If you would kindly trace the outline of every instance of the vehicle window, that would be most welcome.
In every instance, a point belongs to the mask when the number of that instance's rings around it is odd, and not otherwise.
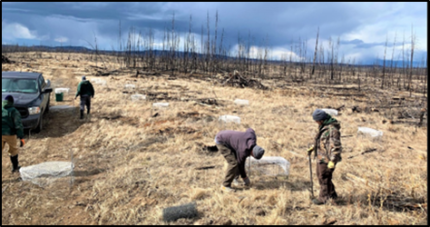
[[[44,88],[45,86],[45,81],[42,75],[41,77],[40,75],[39,79],[39,83],[41,88]]]
[[[9,78],[2,78],[2,92],[9,92],[30,93],[37,93],[39,90],[39,86],[37,80],[33,79],[29,79]]]

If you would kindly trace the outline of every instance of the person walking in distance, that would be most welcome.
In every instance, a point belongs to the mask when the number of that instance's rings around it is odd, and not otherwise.
[[[83,76],[81,81],[78,86],[77,91],[75,98],[76,99],[79,95],[80,97],[80,119],[83,119],[84,113],[84,109],[86,105],[87,111],[87,115],[91,114],[90,113],[91,103],[91,98],[94,98],[94,89],[90,81],[86,80],[86,78],[87,77]]]
[[[256,144],[257,140],[255,132],[252,128],[249,128],[244,132],[229,130],[220,131],[215,138],[215,142],[218,149],[223,156],[226,160],[228,165],[224,180],[221,186],[222,191],[231,192],[235,190],[231,187],[232,181],[235,185],[239,184],[238,180],[239,174],[242,178],[245,186],[250,186],[251,183],[245,171],[245,162],[247,157],[252,156],[257,159],[261,159],[265,151],[265,150]]]
[[[313,203],[317,205],[325,204],[328,200],[332,199],[332,203],[336,204],[334,200],[338,197],[332,179],[336,164],[342,160],[341,155],[342,150],[340,130],[340,122],[322,110],[316,109],[313,113],[313,120],[319,125],[318,132],[315,138],[313,146],[307,150],[309,156],[314,150],[317,157],[317,175],[320,186],[320,190],[318,198],[312,200]]]
[[[2,153],[7,143],[9,147],[8,153],[10,154],[10,158],[12,165],[12,173],[17,172],[20,168],[18,160],[18,155],[19,151],[17,145],[17,138],[21,139],[20,140],[20,147],[23,147],[25,144],[24,136],[23,127],[21,120],[21,115],[17,109],[13,106],[14,102],[14,96],[8,95],[2,103]]]

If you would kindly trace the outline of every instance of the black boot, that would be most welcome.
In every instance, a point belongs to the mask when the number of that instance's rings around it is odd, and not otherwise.
[[[20,167],[21,168],[18,164],[18,155],[14,155],[16,156],[10,156],[10,157],[12,164],[13,168],[12,169],[12,173],[19,171]]]
[[[80,110],[80,119],[83,119],[84,115],[84,111],[82,110]]]
[[[323,202],[321,202],[318,198],[317,200],[316,198],[312,200],[312,204],[313,203],[316,205],[321,205],[325,203]]]

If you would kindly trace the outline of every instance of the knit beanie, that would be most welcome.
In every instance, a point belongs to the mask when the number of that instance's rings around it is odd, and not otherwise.
[[[9,95],[5,97],[5,101],[6,100],[12,103],[14,102],[14,99],[12,95]]]
[[[253,152],[253,154],[254,158],[259,159],[261,159],[265,151],[263,148],[257,145],[255,145],[252,152]]]
[[[313,113],[313,115],[312,116],[315,121],[322,121],[330,117],[329,116],[329,115],[324,111],[320,109],[316,109]]]

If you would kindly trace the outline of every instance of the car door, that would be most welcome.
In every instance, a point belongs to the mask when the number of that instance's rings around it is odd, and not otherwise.
[[[41,105],[40,108],[42,113],[44,113],[45,110],[48,103],[48,101],[50,93],[43,93],[44,90],[46,86],[46,83],[44,79],[42,74],[41,73],[38,79],[39,91],[41,101]]]

